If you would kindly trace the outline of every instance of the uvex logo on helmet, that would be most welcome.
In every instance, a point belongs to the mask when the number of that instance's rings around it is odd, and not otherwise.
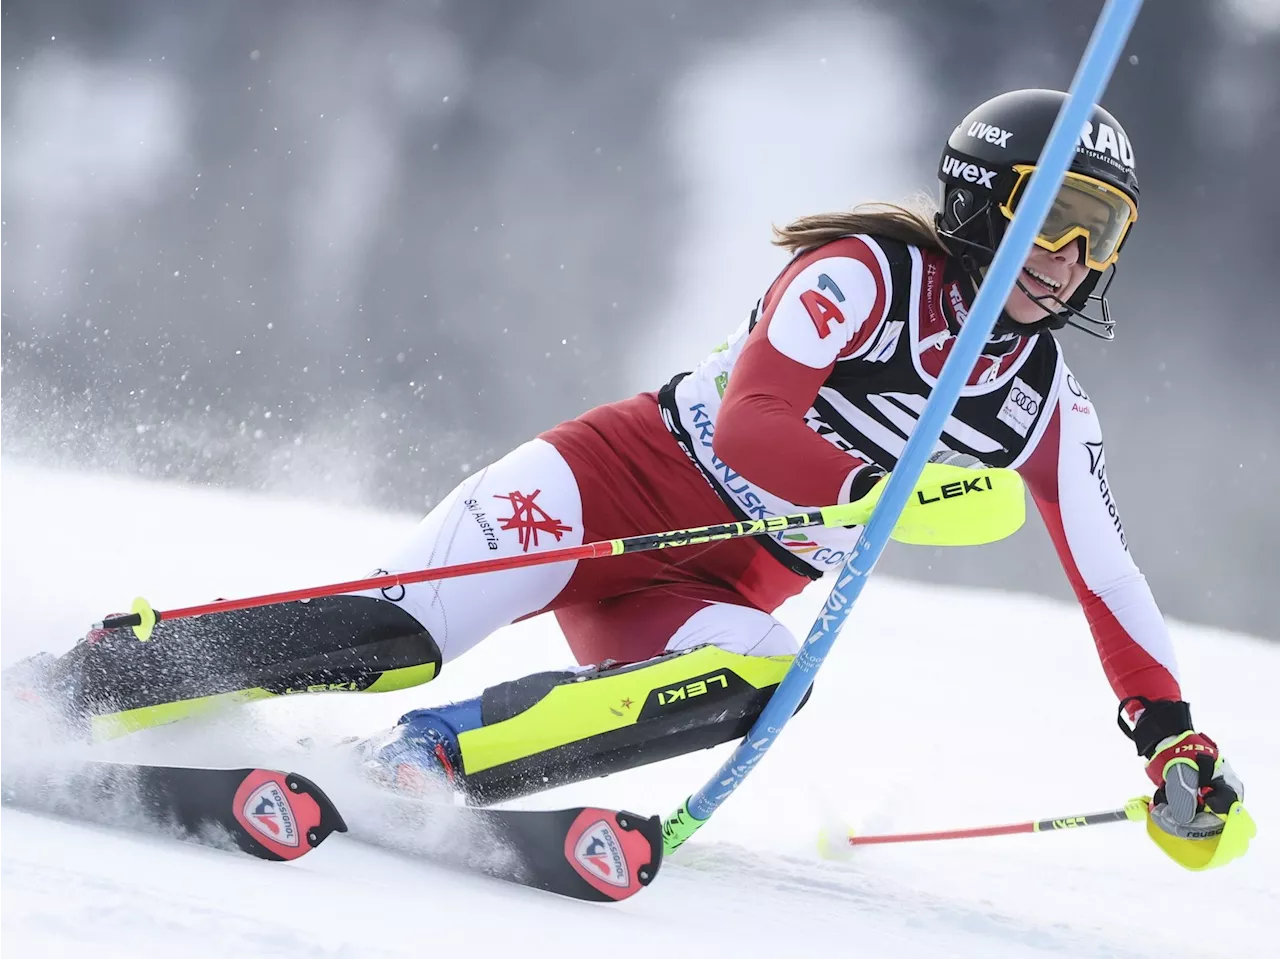
[[[993,180],[997,172],[975,164],[961,160],[947,153],[943,158],[942,171],[945,175],[971,183],[975,183],[987,189],[994,189]]]
[[[1085,123],[1078,141],[1086,150],[1099,154],[1106,154],[1115,162],[1130,170],[1134,169],[1134,156],[1131,144],[1124,132],[1113,128],[1109,123],[1099,122],[1096,126],[1090,121]]]
[[[1011,131],[1004,130],[997,126],[978,121],[971,123],[966,132],[969,137],[987,142],[1005,148],[1011,136]]]

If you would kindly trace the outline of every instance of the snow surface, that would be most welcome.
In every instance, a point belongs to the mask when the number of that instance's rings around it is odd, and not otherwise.
[[[875,578],[818,680],[813,698],[746,784],[637,898],[607,906],[580,903],[472,876],[337,835],[296,864],[268,864],[230,853],[3,808],[3,948],[8,956],[274,956],[333,957],[690,955],[1029,956],[1274,956],[1280,854],[1271,825],[1278,816],[1274,698],[1280,687],[1280,646],[1212,629],[1174,624],[1187,693],[1200,723],[1223,744],[1246,783],[1260,833],[1248,857],[1214,873],[1188,874],[1163,858],[1137,825],[1119,824],[1066,833],[862,849],[849,862],[822,862],[814,847],[820,825],[843,819],[866,833],[975,825],[1108,809],[1147,789],[1140,765],[1114,726],[1114,705],[1079,610],[1041,598],[933,587]],[[7,459],[2,464],[3,585],[0,615],[3,665],[42,647],[61,652],[100,615],[126,607],[140,590],[160,608],[362,575],[415,519],[265,497],[46,470]],[[304,735],[324,740],[378,729],[411,707],[468,695],[493,682],[570,660],[553,622],[542,618],[498,633],[427,687],[384,695],[332,694],[256,704],[214,719],[150,732],[120,747],[159,761],[241,765],[279,760],[305,775],[323,759],[285,747]],[[527,805],[607,804],[666,814],[719,764],[728,746],[528,799]],[[3,717],[5,778],[34,757],[20,714]],[[781,618],[802,634],[825,596],[820,583],[782,609]],[[343,786],[314,775],[342,805]]]

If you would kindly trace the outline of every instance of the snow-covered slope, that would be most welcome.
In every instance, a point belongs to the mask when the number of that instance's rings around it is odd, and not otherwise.
[[[1245,781],[1260,833],[1248,857],[1218,872],[1191,875],[1163,859],[1137,826],[1125,824],[1059,834],[866,849],[845,864],[819,861],[813,839],[823,821],[842,817],[866,832],[981,824],[1110,808],[1147,788],[1139,764],[1113,724],[1114,706],[1079,611],[1039,598],[931,587],[875,578],[820,677],[812,700],[742,789],[639,897],[613,906],[586,905],[454,872],[337,836],[296,864],[268,864],[222,852],[43,817],[11,808],[2,810],[3,947],[10,956],[235,956],[644,955],[1079,956],[1254,956],[1273,948],[1280,856],[1272,827],[1280,813],[1274,698],[1280,687],[1280,647],[1246,637],[1175,623],[1185,688],[1200,723],[1223,744]],[[143,593],[161,608],[362,574],[414,519],[268,498],[41,470],[6,460],[3,464],[2,658],[5,665],[38,648],[65,650],[88,623]],[[213,764],[267,762],[300,736],[331,737],[377,729],[413,706],[470,694],[488,683],[569,661],[553,622],[533,621],[501,632],[424,688],[380,696],[338,694],[258,704],[214,721],[161,731],[128,746],[152,758]],[[598,803],[667,813],[721,761],[723,748],[536,797],[537,804]],[[782,616],[800,634],[825,595],[820,584],[784,608]],[[4,716],[5,775],[25,759],[23,733],[11,711]],[[307,774],[309,757],[294,754],[293,768]]]

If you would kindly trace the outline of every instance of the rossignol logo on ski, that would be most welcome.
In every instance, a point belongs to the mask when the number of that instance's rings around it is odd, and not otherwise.
[[[630,877],[622,845],[612,826],[601,818],[584,831],[575,844],[574,855],[576,862],[592,876],[612,886],[624,888],[630,885]]]
[[[980,140],[1005,148],[1012,134],[996,126],[975,120],[968,128],[966,132],[969,137]]]
[[[515,530],[523,552],[528,552],[531,546],[539,546],[539,533],[552,536],[556,542],[560,541],[565,533],[572,531],[573,527],[562,523],[559,519],[553,518],[537,504],[536,498],[543,491],[536,489],[530,495],[516,491],[503,495],[495,495],[495,499],[507,500],[511,504],[512,516],[498,519],[503,531]]]
[[[242,805],[240,818],[242,822],[275,843],[296,848],[299,844],[299,834],[296,821],[287,795],[276,781],[266,781],[251,793]]]
[[[975,164],[961,160],[947,153],[942,160],[942,171],[944,175],[979,185],[988,189],[994,189],[993,180],[997,172]]]

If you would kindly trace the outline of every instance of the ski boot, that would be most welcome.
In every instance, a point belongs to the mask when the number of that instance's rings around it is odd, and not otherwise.
[[[77,643],[71,650],[61,656],[42,652],[23,658],[5,670],[0,678],[0,690],[6,714],[14,716],[19,725],[40,729],[60,739],[80,739],[85,737],[87,728],[80,698],[81,667],[86,656],[90,639],[86,638]]]
[[[441,707],[414,710],[402,716],[395,727],[383,734],[364,740],[357,747],[365,775],[379,784],[409,795],[422,796],[466,793],[458,735],[481,725],[481,701],[479,697]]]

